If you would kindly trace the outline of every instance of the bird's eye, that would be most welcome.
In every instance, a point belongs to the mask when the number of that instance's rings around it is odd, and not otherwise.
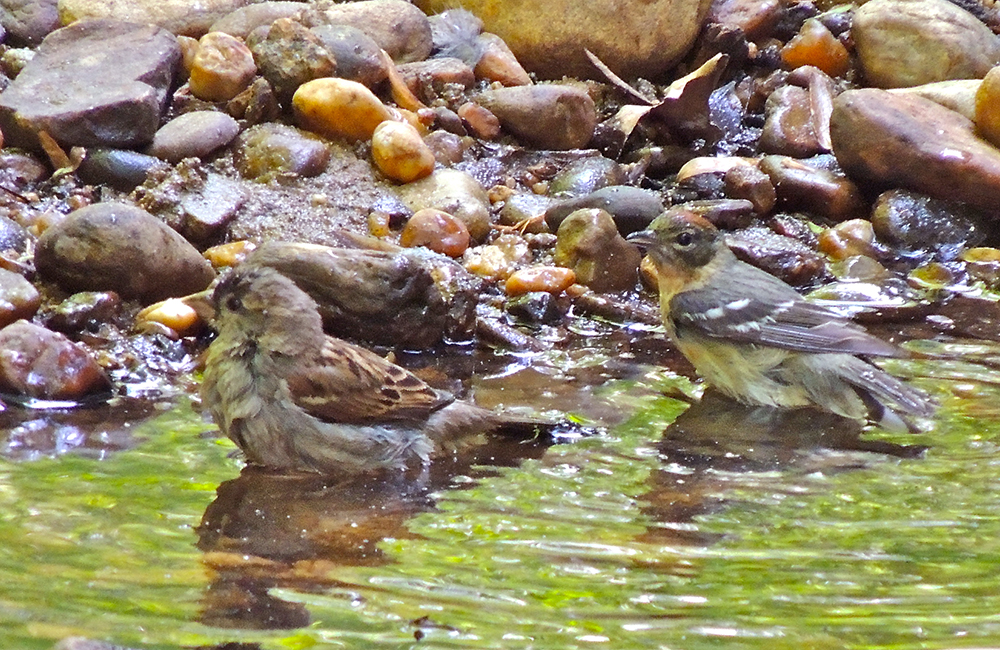
[[[679,246],[686,247],[692,244],[694,240],[692,233],[688,231],[683,231],[676,236],[675,241]]]
[[[226,306],[228,310],[233,311],[237,311],[241,310],[243,306],[241,301],[239,297],[235,296],[231,296],[226,299]]]

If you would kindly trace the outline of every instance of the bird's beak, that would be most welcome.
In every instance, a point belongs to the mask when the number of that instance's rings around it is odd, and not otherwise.
[[[655,232],[651,230],[644,230],[635,232],[627,236],[626,240],[641,247],[649,247],[656,244]]]
[[[216,311],[212,297],[214,290],[214,286],[203,291],[182,297],[179,300],[196,312],[200,319],[207,323],[211,323],[215,317]]]

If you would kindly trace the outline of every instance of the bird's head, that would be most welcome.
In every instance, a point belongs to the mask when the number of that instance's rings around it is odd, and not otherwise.
[[[678,206],[669,209],[651,222],[648,229],[628,235],[628,240],[646,249],[648,254],[659,271],[687,272],[692,273],[709,264],[725,246],[722,234],[709,222],[695,213]]]
[[[214,308],[214,323],[220,337],[232,337],[245,338],[278,348],[277,339],[300,339],[311,333],[322,333],[322,325],[316,302],[290,279],[272,268],[264,266],[248,265],[236,269],[220,281],[212,294],[211,303]]]

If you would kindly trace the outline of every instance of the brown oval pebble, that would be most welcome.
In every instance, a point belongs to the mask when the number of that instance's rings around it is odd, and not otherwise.
[[[460,106],[457,112],[460,117],[471,132],[478,138],[490,140],[495,139],[500,133],[501,124],[498,118],[490,111],[484,107],[472,102],[467,102]]]
[[[189,88],[195,97],[213,102],[228,101],[247,88],[255,76],[257,68],[250,50],[241,40],[223,32],[211,32],[201,37],[190,67]]]
[[[426,145],[417,129],[408,123],[392,121],[385,121],[377,126],[372,136],[372,154],[375,164],[383,174],[394,180],[406,183],[428,176],[433,170],[436,162],[433,151]]]
[[[40,295],[31,283],[19,274],[0,267],[0,327],[3,327],[17,320],[31,317],[37,310],[41,301]]]
[[[444,211],[431,208],[426,208],[418,211],[409,219],[400,236],[400,244],[405,247],[423,246],[440,253],[453,257],[457,257],[463,254],[469,245],[470,237],[468,229],[462,221]]]
[[[563,292],[576,282],[575,272],[568,268],[552,266],[538,266],[517,270],[506,280],[505,289],[507,294],[513,296],[531,292],[541,291],[556,294]]]
[[[393,117],[388,108],[364,85],[349,80],[333,78],[321,78],[302,84],[294,94],[292,102],[296,121],[301,127],[328,137],[342,137],[354,140],[369,140],[378,124]]]
[[[39,399],[62,400],[73,400],[109,390],[111,383],[101,367],[83,350],[63,335],[26,321],[20,320],[0,330],[0,390]]]

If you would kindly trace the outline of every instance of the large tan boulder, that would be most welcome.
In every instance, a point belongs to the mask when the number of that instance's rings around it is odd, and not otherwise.
[[[459,4],[483,20],[485,30],[500,35],[525,68],[545,78],[559,78],[563,76],[594,77],[599,74],[583,51],[589,49],[618,74],[627,78],[639,76],[654,78],[666,72],[687,52],[699,31],[710,4],[709,0],[464,0]],[[415,4],[429,13],[438,13],[456,7],[454,0],[416,0]]]

